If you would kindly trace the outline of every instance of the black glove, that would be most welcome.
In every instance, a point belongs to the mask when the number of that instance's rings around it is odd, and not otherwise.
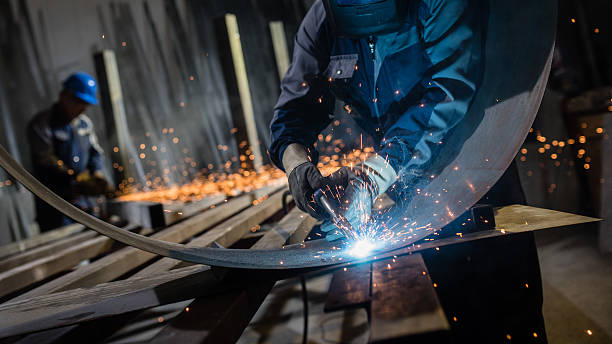
[[[346,176],[346,184],[343,191],[338,194],[340,198],[340,203],[339,212],[351,225],[354,231],[359,231],[361,225],[368,222],[372,213],[372,207],[376,194],[376,187],[367,174],[360,169],[351,169],[347,167],[343,167],[329,177],[334,179],[334,175],[339,174]],[[321,230],[327,234],[325,238],[329,241],[333,241],[345,236],[339,231],[337,231],[336,225],[327,219],[321,226]]]
[[[85,196],[96,196],[103,195],[108,192],[111,187],[107,181],[102,175],[96,174],[92,175],[88,172],[83,172],[76,177],[76,185],[75,183],[76,193]]]
[[[324,220],[328,217],[324,210],[320,208],[314,199],[314,192],[322,187],[325,191],[328,187],[332,190],[345,187],[348,179],[346,171],[341,170],[327,177],[323,177],[317,167],[312,162],[305,162],[293,169],[288,178],[291,193],[296,204],[299,209],[308,213],[313,217],[320,220]]]

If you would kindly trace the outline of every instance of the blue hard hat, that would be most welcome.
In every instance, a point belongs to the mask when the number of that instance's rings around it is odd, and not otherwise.
[[[97,86],[97,82],[93,77],[86,73],[79,72],[74,74],[69,77],[63,82],[63,86],[64,90],[70,91],[72,93],[78,98],[87,103],[93,105],[97,105],[98,101],[96,97]]]

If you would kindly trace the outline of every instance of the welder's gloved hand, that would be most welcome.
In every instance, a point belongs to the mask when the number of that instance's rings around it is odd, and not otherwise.
[[[395,171],[387,162],[384,158],[377,155],[351,169],[344,167],[335,173],[348,175],[348,181],[344,189],[345,190],[340,201],[340,212],[352,226],[353,230],[359,230],[359,227],[365,224],[369,221],[372,214],[372,207],[376,198],[386,192],[389,187],[396,181],[397,175]],[[329,219],[321,225],[321,230],[327,233],[326,238],[330,242],[341,238],[344,236]]]
[[[286,149],[283,155],[283,166],[288,177],[289,185],[292,196],[296,204],[299,209],[308,213],[313,217],[320,220],[324,220],[327,216],[324,210],[320,208],[314,199],[314,193],[317,189],[331,187],[337,185],[346,184],[346,174],[336,174],[333,176],[323,177],[319,170],[309,159],[305,147],[299,144],[291,144]]]
[[[98,171],[94,172],[93,178],[98,187],[98,191],[102,192],[98,195],[103,195],[107,198],[111,199],[115,198],[116,189],[115,188],[106,178],[106,177],[101,171]]]
[[[105,194],[109,189],[109,184],[105,178],[103,174],[99,173],[91,174],[87,171],[79,174],[76,178],[76,192],[81,195],[90,196],[96,196]]]

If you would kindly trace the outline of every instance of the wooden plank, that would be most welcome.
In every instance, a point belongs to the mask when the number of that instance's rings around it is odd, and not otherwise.
[[[126,114],[118,66],[115,53],[111,50],[104,50],[94,55],[94,61],[98,78],[102,103],[102,107],[105,118],[105,126],[107,134],[107,140],[113,148],[110,152],[110,156],[113,163],[119,164],[117,168],[113,168],[115,179],[118,183],[131,177],[136,181],[144,183],[144,171],[136,150],[131,141]],[[130,158],[133,158],[133,163],[130,163]]]
[[[103,317],[180,301],[196,297],[205,291],[214,291],[218,281],[208,266],[192,266],[169,272],[137,279],[119,281],[98,285],[94,288],[72,290],[15,302],[6,303],[0,306],[0,338],[74,324]]]
[[[53,281],[46,285],[47,289],[57,287],[63,283],[66,290],[80,285],[92,286],[94,281],[102,280],[99,283],[105,282],[112,279],[115,275],[124,273],[132,267],[138,264],[139,265],[145,260],[152,259],[154,256],[132,248],[124,248],[122,251],[101,260],[87,267],[81,268],[80,271],[75,271],[70,277],[63,280]],[[52,338],[59,338],[78,328],[78,324],[56,329],[45,331],[48,336],[43,336],[50,339],[43,342],[50,343],[54,341]],[[270,185],[253,191],[247,201],[258,200],[272,192],[279,191],[279,186],[274,185]],[[205,202],[195,202],[190,209],[186,209],[186,215],[191,215],[196,211],[200,209],[207,209]],[[39,343],[41,339],[38,333],[24,338],[25,342],[31,341]],[[209,219],[215,218],[215,213],[221,210],[209,210],[208,215]],[[235,203],[235,199],[228,202],[235,207],[242,209],[240,205]],[[28,293],[17,299],[22,299],[32,294]],[[207,201],[216,203],[214,198]],[[217,209],[223,208],[224,204],[221,204]],[[134,256],[135,252],[138,252],[138,256]]]
[[[503,235],[500,230],[495,231],[481,232],[467,235],[462,238],[448,238],[427,243],[414,247],[414,251],[415,250],[430,248],[456,243],[469,240],[473,240]],[[0,306],[0,319],[3,319],[6,315],[2,313]],[[283,231],[280,231],[278,238],[286,237],[286,235],[282,235]],[[304,215],[298,211],[294,209],[293,213],[295,212],[299,215]],[[500,222],[498,217],[498,225],[505,223],[502,221]],[[167,273],[171,274],[179,270],[174,270]],[[128,312],[131,309],[126,309],[122,311]],[[135,305],[135,309],[142,309]],[[279,228],[287,228],[285,227],[279,225]],[[546,209],[545,212],[551,214]],[[289,219],[287,217],[282,220]],[[92,299],[91,301],[93,302],[96,300]],[[280,239],[277,239],[280,243]],[[235,327],[239,328],[240,326]]]
[[[4,245],[0,247],[0,258],[6,257],[12,255],[23,252],[29,249],[55,241],[86,229],[82,224],[72,224],[46,232],[28,239]]]
[[[125,247],[93,263],[78,269],[19,296],[15,300],[22,300],[46,294],[77,288],[89,287],[112,280],[156,257],[154,254],[131,247]],[[223,204],[163,230],[153,235],[154,238],[171,242],[183,242],[229,216],[252,204],[252,196],[248,194],[233,199]]]
[[[290,65],[289,51],[287,46],[286,35],[283,22],[281,21],[273,21],[269,23],[269,25],[275,58],[280,81],[283,80],[284,76]]]
[[[371,299],[371,263],[365,263],[354,266],[343,268],[334,272],[329,291],[324,308],[324,312],[331,312],[344,309],[368,306]]]
[[[303,236],[302,232],[306,229],[310,230],[318,221],[295,207],[294,209],[280,221],[259,240],[253,245],[252,249],[270,249],[282,247],[286,242],[290,242],[294,240],[293,236],[296,235]]]
[[[280,247],[286,243],[288,244],[302,242],[308,233],[317,222],[317,220],[296,208],[294,208],[280,221],[276,224],[260,239],[253,245],[252,249],[266,249]]]
[[[414,254],[373,263],[372,278],[371,325],[370,331],[371,335],[371,342],[375,343],[392,340],[405,340],[409,337],[420,334],[446,330],[450,328],[440,304],[421,255]]]
[[[189,311],[184,311],[174,319],[153,339],[151,343],[165,343],[169,341],[176,341],[182,343],[235,343],[240,336],[275,284],[275,280],[259,279],[255,275],[243,282],[244,286],[241,290],[234,290],[212,297],[200,297],[188,306]],[[295,208],[280,221],[278,225],[255,244],[252,249],[268,249],[281,246],[288,240],[287,236],[299,231],[301,228],[314,226],[316,220]]]
[[[4,272],[0,274],[0,297],[5,296],[13,292],[60,272],[68,270],[72,268],[82,261],[91,258],[95,257],[107,251],[113,244],[115,240],[103,236],[99,236],[83,242],[46,257],[38,259]]]
[[[226,87],[234,125],[239,154],[248,158],[240,164],[242,168],[252,168],[257,170],[261,168],[263,163],[251,96],[242,47],[236,16],[232,14],[226,14],[225,16],[215,19],[215,36],[217,40],[217,46]]]
[[[293,209],[287,217],[285,217],[285,221],[275,224],[271,229],[264,233],[262,238],[257,241],[253,248],[279,247],[288,242],[298,242],[302,241],[317,221],[307,214],[303,213],[297,209]],[[101,323],[88,324],[88,326],[103,326],[106,328],[109,326],[117,326],[131,321],[135,315],[130,313],[130,315],[113,317],[114,321],[108,321]],[[58,338],[75,329],[77,325],[66,327],[43,332],[48,334],[54,338]],[[302,219],[295,227],[283,228],[288,223],[292,223],[295,219]],[[32,342],[40,343],[42,339],[35,335]],[[51,343],[56,340],[46,340],[45,343]],[[139,274],[135,274],[132,278],[138,278]],[[143,277],[150,274],[140,274]],[[261,190],[265,192],[270,190]]]
[[[208,266],[196,265],[143,277],[101,284],[94,287],[65,291],[18,301],[13,301],[0,305],[0,338],[58,327],[71,325],[95,319],[189,299],[205,294],[217,294],[221,291],[226,292],[232,288],[232,284],[218,280]],[[313,226],[317,221],[295,209],[278,224],[282,230],[272,230],[266,234],[270,237],[256,248],[280,247],[285,241],[286,234],[291,233],[304,226]]]
[[[31,249],[16,255],[12,256],[0,261],[0,272],[3,272],[18,266],[23,265],[32,261],[52,254],[74,245],[93,238],[99,234],[93,231],[85,231],[85,232],[54,241],[54,242]]]
[[[172,204],[164,206],[164,217],[167,226],[172,224],[190,217],[222,202],[227,199],[227,195],[220,194],[202,198],[201,200],[189,203],[181,203],[173,202]]]
[[[76,338],[80,338],[94,327],[96,333],[111,335],[121,328],[132,322],[139,312],[128,312],[128,313],[106,318],[95,320],[82,325],[74,325],[41,332],[28,336],[29,341],[23,343],[54,343],[61,339],[65,341]],[[256,234],[261,236],[254,248],[277,247],[285,243],[291,238],[291,242],[298,242],[302,241],[315,223],[317,220],[310,218],[304,220],[293,233],[282,227],[278,223],[273,225],[266,232],[248,233],[240,239],[243,240],[251,234]],[[296,209],[291,212],[290,217],[295,217],[304,218],[309,216]],[[94,337],[96,341],[101,340],[107,336],[102,337]],[[182,263],[177,267],[181,267],[186,263]]]
[[[112,202],[108,204],[109,212],[129,221],[149,228],[158,228],[165,227],[190,217],[209,208],[222,202],[228,198],[224,195],[221,194],[205,197],[198,201],[186,203],[184,202],[174,202],[167,204],[145,201],[133,201],[129,200]]]
[[[229,247],[262,222],[282,209],[282,192],[278,192],[262,202],[247,209],[239,214],[232,217],[211,229],[187,244],[188,247],[207,247],[216,242],[223,247]],[[138,272],[135,276],[145,276],[148,274],[155,274],[162,271],[168,271],[180,264],[180,260],[168,258],[162,258],[162,259]]]

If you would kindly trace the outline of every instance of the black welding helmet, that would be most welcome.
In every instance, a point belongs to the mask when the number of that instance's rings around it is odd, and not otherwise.
[[[332,25],[337,36],[353,38],[359,38],[384,34],[399,31],[405,22],[405,19],[408,12],[408,0],[323,0],[327,14],[328,19]]]

